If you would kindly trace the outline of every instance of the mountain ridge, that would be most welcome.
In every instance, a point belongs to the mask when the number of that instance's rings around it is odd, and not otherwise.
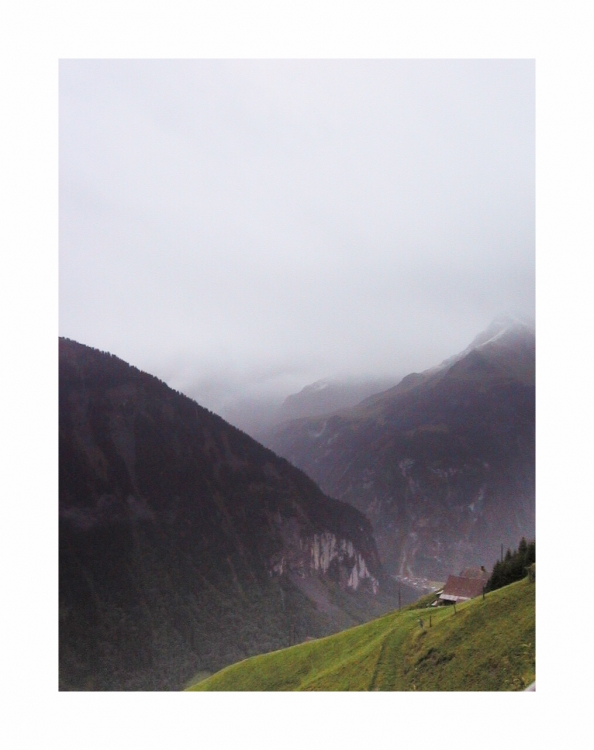
[[[393,575],[421,575],[440,580],[450,571],[496,559],[500,544],[509,545],[522,536],[534,536],[534,415],[535,335],[533,326],[515,319],[499,318],[462,352],[423,372],[408,375],[392,388],[370,397],[354,407],[319,419],[304,419],[282,425],[266,443],[312,476],[326,492],[354,504],[372,520],[382,560]]]
[[[211,671],[252,653],[259,653],[363,621],[387,606],[381,592],[390,585],[381,567],[369,520],[358,511],[340,500],[326,496],[309,477],[270,450],[166,384],[111,355],[66,339],[59,339],[60,474],[60,689],[177,689],[200,670]]]

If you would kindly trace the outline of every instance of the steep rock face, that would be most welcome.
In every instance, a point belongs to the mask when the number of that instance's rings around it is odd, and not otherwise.
[[[349,505],[325,496],[313,481],[287,462],[165,384],[114,357],[69,340],[60,339],[60,676],[62,689],[176,689],[201,670],[211,671],[251,654],[285,646],[301,638],[325,634],[360,621],[382,610],[376,595],[383,575],[369,520]]]
[[[397,386],[363,401],[359,406],[323,418],[292,421],[280,427],[269,441],[271,447],[313,477],[325,491],[354,505],[372,520],[382,560],[391,574],[423,576],[444,580],[448,573],[469,565],[490,564],[499,556],[500,545],[514,547],[521,536],[534,536],[535,498],[534,465],[535,394],[534,381],[535,337],[532,325],[507,318],[497,320],[460,354],[424,373],[407,375]]]
[[[356,549],[351,541],[345,538],[340,538],[329,532],[316,533],[306,537],[301,536],[297,525],[292,518],[284,527],[282,533],[285,544],[283,550],[274,557],[272,563],[272,571],[278,575],[290,574],[303,578],[320,572],[324,576],[331,575],[341,589],[357,591],[361,588],[376,594],[379,589],[379,579],[368,570],[364,556]]]

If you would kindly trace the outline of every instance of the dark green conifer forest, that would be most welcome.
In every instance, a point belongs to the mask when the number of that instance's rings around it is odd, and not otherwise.
[[[491,576],[486,584],[485,591],[493,591],[523,578],[527,575],[527,570],[535,561],[535,541],[527,542],[525,538],[522,538],[519,544],[518,549],[513,552],[508,548],[504,559],[496,562],[493,568]]]

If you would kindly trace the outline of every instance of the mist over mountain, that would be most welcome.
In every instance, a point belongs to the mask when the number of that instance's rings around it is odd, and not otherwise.
[[[222,407],[218,413],[229,422],[258,440],[265,442],[267,434],[274,428],[283,422],[298,418],[318,416],[353,406],[369,396],[387,389],[399,380],[395,378],[355,378],[327,378],[319,380],[306,386],[296,393],[290,394],[284,399],[278,397],[268,396],[238,398]]]
[[[177,689],[197,673],[355,624],[395,606],[394,585],[408,598],[403,575],[418,574],[418,588],[478,563],[491,567],[501,543],[513,547],[534,528],[534,327],[524,321],[499,321],[475,339],[500,310],[532,315],[535,298],[535,65],[533,59],[203,59],[199,60],[65,59],[59,64],[59,266],[60,394],[60,687],[64,689]]]
[[[232,403],[249,397],[255,404],[271,397],[282,399],[327,376],[399,376],[422,371],[461,349],[501,310],[531,313],[534,308],[534,60],[362,60],[73,60],[60,61],[60,334],[122,357],[230,420]]]
[[[212,671],[242,658],[357,624],[395,604],[381,597],[390,588],[380,564],[369,521],[349,504],[327,497],[305,474],[192,400],[114,356],[65,339],[60,339],[60,488],[60,689],[178,689],[199,671]]]
[[[356,405],[367,397],[385,390],[396,383],[397,379],[382,378],[384,379],[366,379],[346,381],[323,379],[303,388],[299,393],[288,396],[283,402],[279,416],[282,421],[312,416],[319,416]]]
[[[420,575],[439,579],[468,565],[491,564],[499,555],[500,545],[513,546],[521,536],[534,537],[535,516],[535,326],[528,320],[504,316],[497,319],[461,353],[424,372],[410,374],[394,387],[367,399],[355,407],[322,418],[294,420],[279,427],[267,443],[318,482],[325,491],[357,507],[371,519],[385,567],[394,575]]]

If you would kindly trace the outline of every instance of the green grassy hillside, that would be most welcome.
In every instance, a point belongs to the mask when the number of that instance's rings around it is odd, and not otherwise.
[[[459,691],[472,690],[522,690],[535,680],[535,586],[525,579],[456,607],[427,608],[428,597],[401,611],[391,613],[371,622],[335,635],[275,652],[254,657],[233,665],[192,686],[188,690],[259,691],[303,690],[340,691],[397,690]]]

